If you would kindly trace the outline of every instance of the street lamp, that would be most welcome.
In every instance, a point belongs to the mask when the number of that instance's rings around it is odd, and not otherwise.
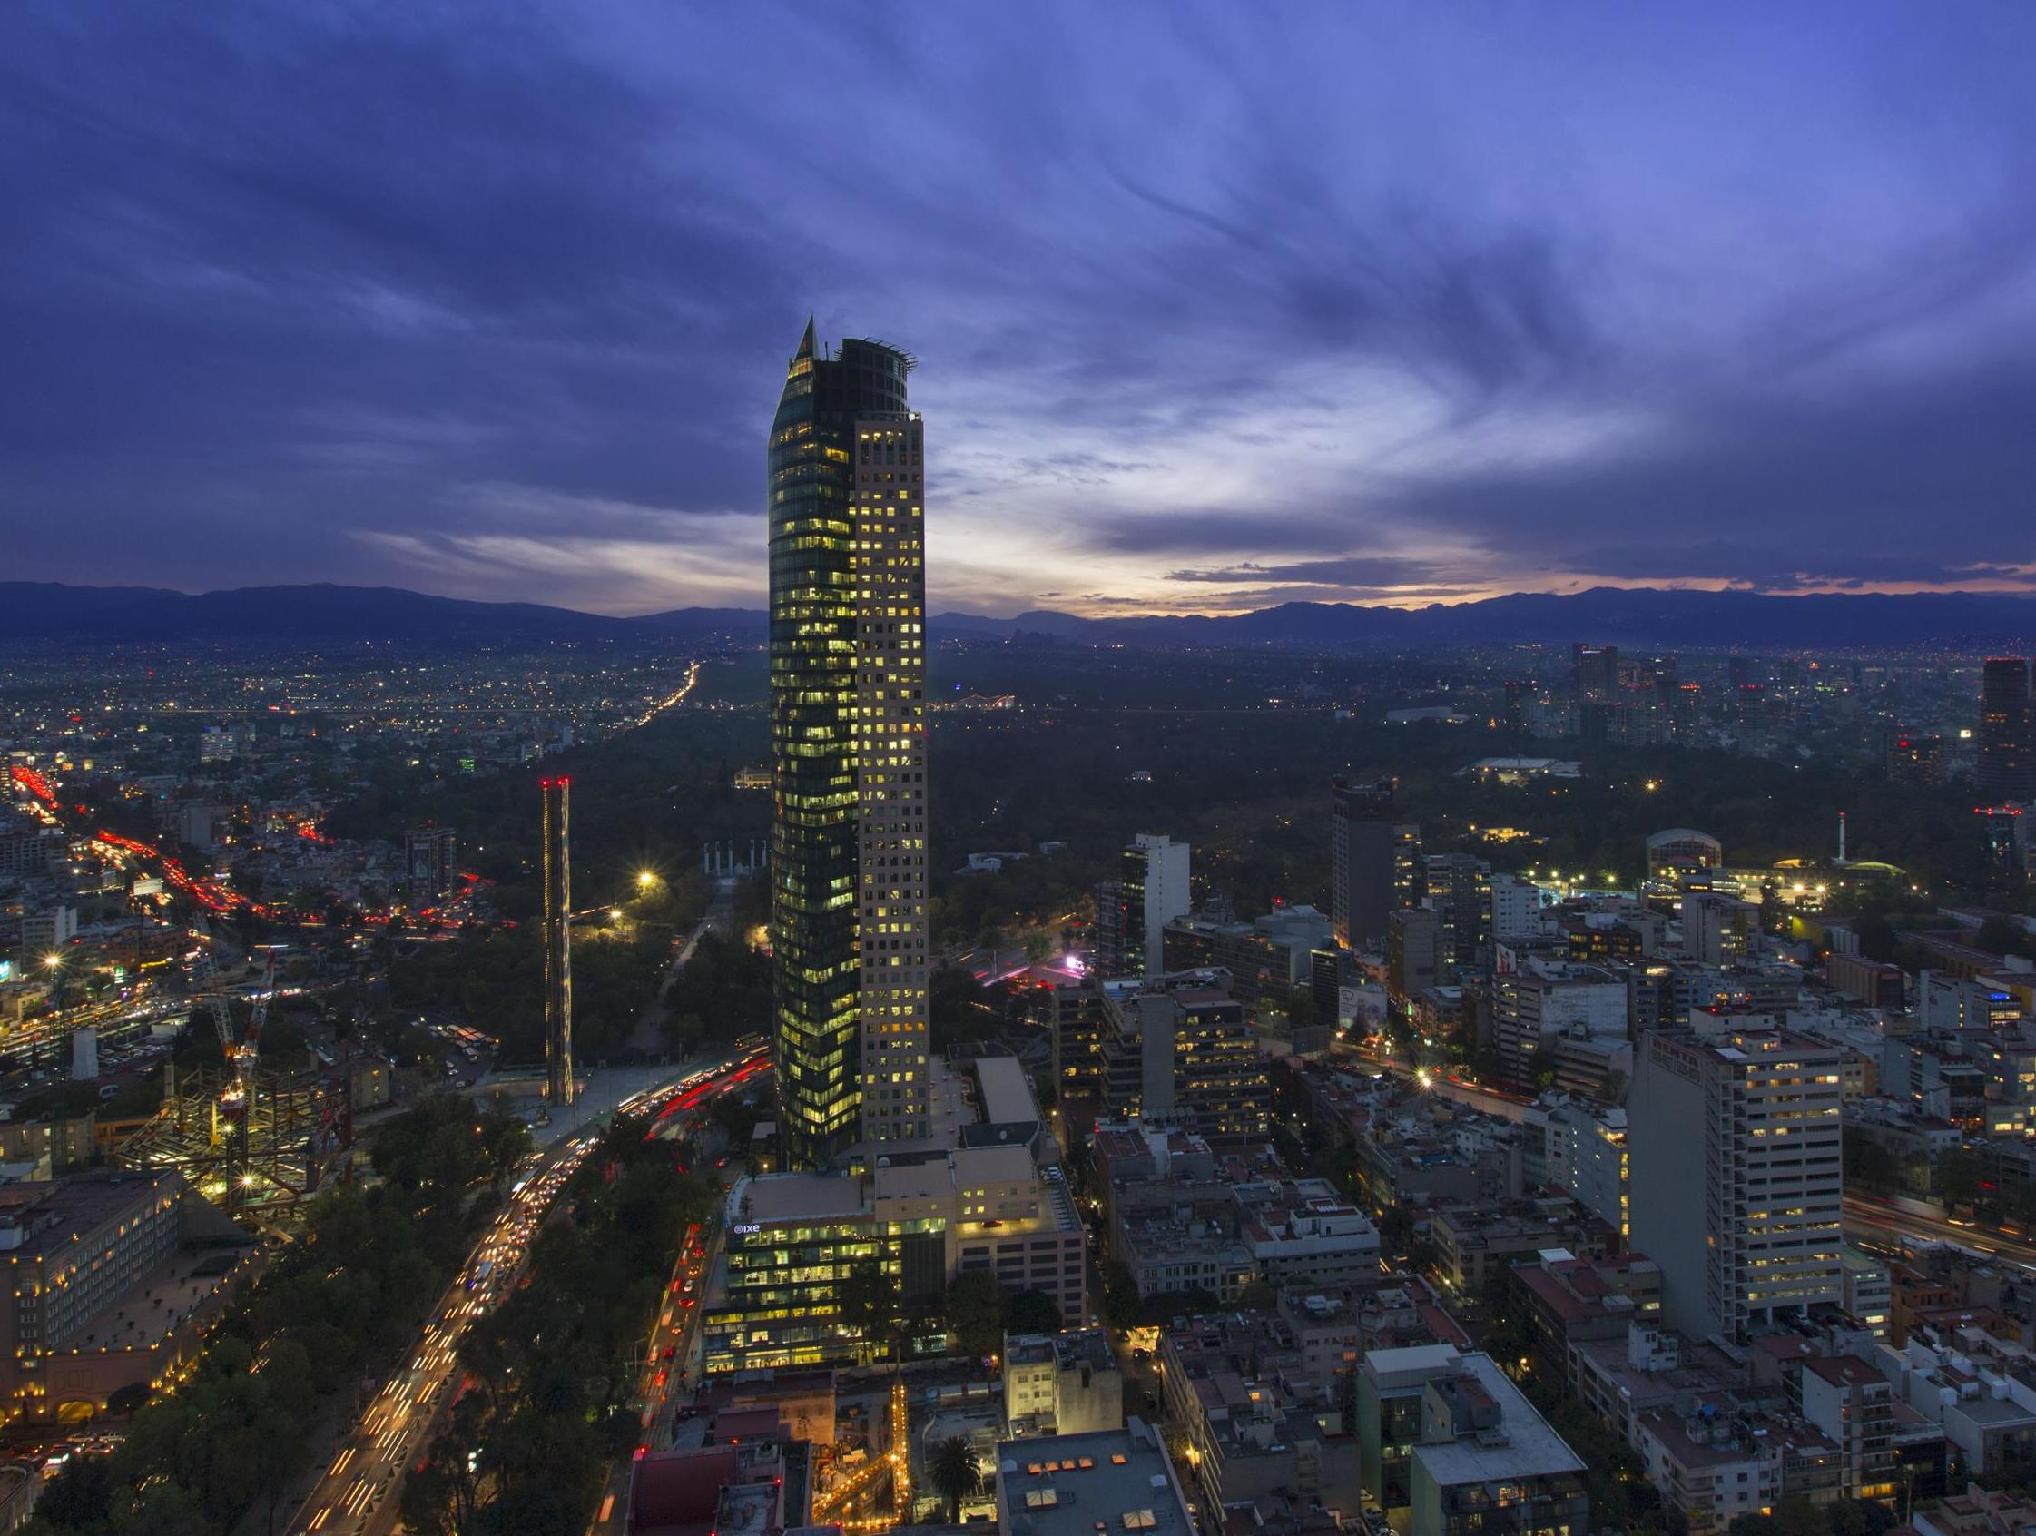
[[[59,952],[52,951],[44,956],[43,961],[45,967],[53,971],[61,969],[64,963],[64,956]]]
[[[636,883],[639,890],[647,892],[655,887],[660,881],[655,871],[647,868],[639,871],[636,876]]]

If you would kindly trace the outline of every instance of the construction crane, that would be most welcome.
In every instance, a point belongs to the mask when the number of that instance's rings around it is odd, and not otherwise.
[[[260,1038],[274,990],[275,954],[270,953],[266,961],[260,987],[252,1002],[249,1022],[244,1036],[236,1040],[231,1026],[229,1004],[225,998],[214,999],[212,1009],[228,1071],[228,1080],[220,1101],[222,1113],[237,1118],[245,1113],[251,1072],[258,1056]]]

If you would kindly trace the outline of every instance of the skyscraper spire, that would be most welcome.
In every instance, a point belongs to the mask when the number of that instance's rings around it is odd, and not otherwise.
[[[797,351],[793,360],[812,359],[816,352],[816,336],[814,319],[809,314],[809,319]]]

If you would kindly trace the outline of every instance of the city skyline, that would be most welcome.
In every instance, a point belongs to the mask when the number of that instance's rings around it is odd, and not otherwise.
[[[909,331],[926,362],[918,393],[945,426],[942,519],[927,554],[936,610],[1234,611],[1292,599],[1408,604],[1604,584],[1750,585],[1765,590],[2030,589],[2030,338],[2028,17],[2001,10],[1923,19],[1903,8],[1748,10],[1730,27],[1583,7],[1556,18],[1364,17],[1315,9],[1268,21],[1150,9],[1111,18],[1051,7],[996,21],[597,15],[569,32],[536,15],[458,27],[391,11],[251,13],[195,21],[20,11],[3,24],[11,127],[0,171],[14,214],[0,480],[21,577],[203,588],[321,577],[614,612],[761,602],[754,400],[723,380],[764,376],[809,310],[827,333]],[[857,62],[770,118],[759,77],[804,44]],[[848,94],[867,72],[887,81],[881,108]]]

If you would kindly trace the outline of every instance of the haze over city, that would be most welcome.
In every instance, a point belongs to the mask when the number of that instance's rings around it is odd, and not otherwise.
[[[1037,5],[1010,9],[237,6],[116,8],[37,4],[0,19],[0,183],[11,233],[0,256],[0,490],[13,577],[202,589],[318,578],[630,614],[694,603],[760,607],[761,378],[782,365],[803,326],[891,339],[920,357],[913,398],[945,423],[928,578],[938,610],[1233,611],[1294,599],[1408,604],[1612,583],[1802,590],[2029,589],[2036,468],[2036,221],[2027,192],[2036,146],[2027,10],[1836,4],[1639,11],[1609,4],[1506,10]]]

